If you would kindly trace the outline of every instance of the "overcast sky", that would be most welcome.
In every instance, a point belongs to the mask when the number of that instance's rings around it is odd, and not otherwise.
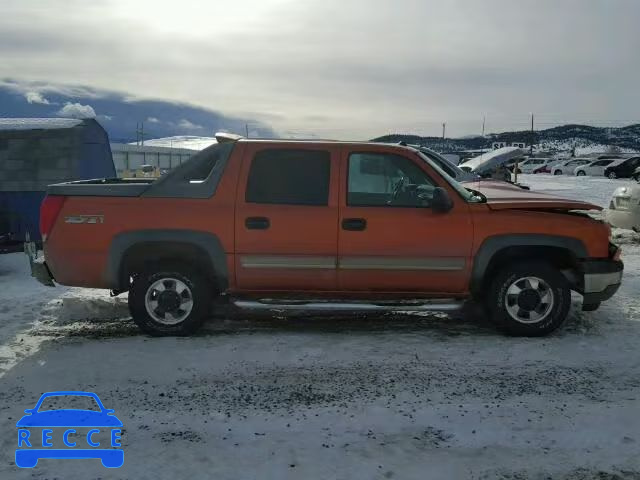
[[[279,131],[339,138],[363,139],[391,132],[440,135],[443,121],[447,123],[447,136],[480,133],[483,114],[487,119],[487,132],[527,127],[530,112],[535,112],[538,129],[565,122],[614,125],[640,121],[640,0],[201,0],[0,0],[0,77],[86,86],[126,92],[133,96],[186,102],[223,112],[263,120]]]

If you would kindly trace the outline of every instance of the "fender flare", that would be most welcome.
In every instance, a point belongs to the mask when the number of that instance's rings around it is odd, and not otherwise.
[[[482,284],[484,276],[492,260],[498,252],[510,247],[553,247],[565,249],[573,254],[576,259],[587,258],[588,254],[587,250],[584,244],[580,239],[563,236],[543,234],[506,234],[488,237],[482,243],[475,254],[471,273],[470,288],[471,292],[477,292]]]
[[[106,275],[107,284],[115,291],[121,287],[120,283],[122,262],[127,251],[136,244],[147,243],[178,243],[187,244],[197,247],[205,252],[210,262],[219,286],[223,291],[229,287],[229,276],[225,252],[219,239],[216,235],[208,232],[184,229],[149,229],[119,233],[113,239],[109,249],[107,262]]]

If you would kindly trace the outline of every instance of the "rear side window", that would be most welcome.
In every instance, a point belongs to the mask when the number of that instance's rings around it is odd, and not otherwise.
[[[330,153],[326,151],[296,150],[282,149],[271,149],[258,152],[253,159],[249,173],[245,199],[249,203],[325,206],[328,205],[330,174]]]

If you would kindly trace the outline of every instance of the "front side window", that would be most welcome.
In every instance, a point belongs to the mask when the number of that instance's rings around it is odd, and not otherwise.
[[[281,149],[271,149],[258,152],[252,161],[248,179],[245,200],[249,203],[324,206],[328,205],[330,177],[330,153],[326,151],[296,150]]]
[[[348,195],[347,202],[349,206],[391,206],[414,207],[429,207],[433,196],[433,191],[436,186],[421,169],[408,158],[393,154],[367,153],[354,153],[349,156],[348,173]]]

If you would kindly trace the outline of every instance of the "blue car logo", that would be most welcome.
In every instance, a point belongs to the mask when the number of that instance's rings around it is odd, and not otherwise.
[[[34,468],[40,458],[63,459],[99,459],[106,468],[118,468],[124,464],[124,453],[120,444],[122,422],[114,414],[114,410],[105,408],[95,393],[76,391],[61,391],[59,392],[49,392],[42,395],[34,408],[25,410],[26,415],[17,422],[18,432],[18,447],[15,452],[15,463],[19,468]],[[58,403],[65,403],[84,408],[56,408]]]

